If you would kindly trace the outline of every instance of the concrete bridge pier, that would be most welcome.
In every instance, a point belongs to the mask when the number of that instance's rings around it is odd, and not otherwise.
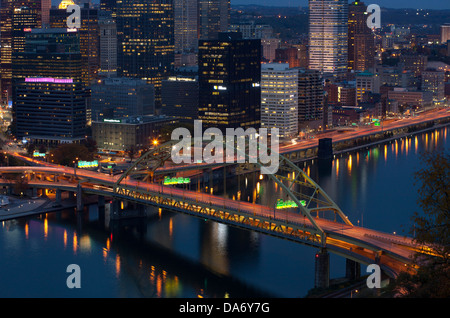
[[[77,189],[76,197],[77,203],[77,211],[82,211],[84,208],[84,204],[82,194],[82,190],[81,185],[78,184]]]
[[[321,248],[320,251],[315,254],[315,288],[328,288],[330,281],[330,257],[328,252],[326,248]]]
[[[98,195],[98,207],[105,207],[105,197],[100,195]]]
[[[120,201],[115,199],[113,199],[112,202],[110,209],[110,219],[115,219],[115,220],[120,218],[120,213],[119,215],[120,209]]]
[[[58,189],[56,189],[56,193],[55,197],[56,201],[57,204],[61,204],[62,198],[62,190]]]
[[[350,279],[348,280],[353,280],[358,279],[361,275],[361,264],[355,261],[348,259],[346,259],[346,278]]]

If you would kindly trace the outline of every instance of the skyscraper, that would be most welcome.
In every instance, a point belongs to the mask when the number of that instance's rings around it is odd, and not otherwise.
[[[160,109],[161,101],[161,85],[162,79],[168,76],[172,72],[174,61],[174,33],[173,0],[156,0],[152,1],[142,0],[122,0],[117,2],[117,14],[116,21],[117,25],[118,47],[118,76],[139,78],[145,80],[149,83],[154,85],[155,89],[155,106]]]
[[[174,0],[174,10],[175,48],[175,52],[189,52],[196,51],[198,44],[198,0]]]
[[[323,118],[324,97],[324,86],[322,82],[322,78],[320,72],[316,70],[311,70],[299,68],[298,71],[298,113],[299,127],[303,126],[304,122],[307,122],[319,120]]]
[[[341,75],[347,72],[347,54],[348,46],[347,42],[348,26],[348,5],[347,0],[309,0],[309,68],[326,73],[337,75]]]
[[[240,32],[219,33],[218,40],[199,40],[199,119],[203,121],[203,128],[216,127],[221,129],[241,127],[245,129],[251,127],[258,128],[260,124],[260,116],[261,92],[260,88],[261,72],[261,39],[242,39]]]
[[[88,6],[90,4],[85,4],[81,9],[81,27],[78,31],[80,40],[80,52],[82,57],[83,75],[83,82],[86,87],[90,86],[92,80],[96,79],[98,75],[100,61],[99,52],[99,33],[98,10]],[[58,9],[50,9],[50,26],[53,28],[67,28],[67,18],[70,14],[64,9]]]
[[[349,5],[348,26],[348,70],[365,71],[373,68],[375,63],[375,40],[373,32],[367,25],[366,5],[363,2],[355,1]]]
[[[39,25],[38,18],[39,14],[37,9],[27,7],[15,8],[14,10],[12,22],[12,53],[16,52],[20,52],[24,50],[25,46],[25,34],[31,31],[31,29],[35,28]]]
[[[450,23],[446,23],[440,26],[441,43],[446,45],[447,41],[450,41]]]
[[[115,21],[111,18],[109,19],[103,19],[99,20],[99,32],[100,30],[99,49],[100,61],[99,76],[108,77],[113,77],[117,75],[117,29]]]
[[[56,144],[62,142],[75,142],[84,139],[86,124],[86,112],[85,91],[82,81],[82,67],[78,32],[74,31],[70,32],[66,29],[48,28],[46,29],[34,29],[25,34],[25,44],[23,52],[15,52],[12,57],[13,103],[13,132],[17,138],[25,138],[38,143]]]
[[[198,0],[199,33],[199,39],[217,39],[219,32],[225,32],[228,30],[230,17],[230,0]]]
[[[10,99],[12,90],[12,73],[11,69],[12,67],[11,63],[13,44],[12,46],[13,38],[13,20],[16,10],[25,7],[29,8],[29,10],[34,10],[37,14],[37,27],[41,27],[42,23],[42,17],[48,15],[49,3],[50,0],[1,0],[0,17],[0,62],[1,84],[0,86],[2,90],[1,92],[0,99],[5,101]]]
[[[279,128],[279,139],[290,139],[298,134],[298,69],[292,68],[286,63],[270,63],[262,65],[261,86],[261,127],[270,129],[275,128]]]

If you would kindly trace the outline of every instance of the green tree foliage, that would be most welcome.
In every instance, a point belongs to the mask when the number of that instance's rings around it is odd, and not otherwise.
[[[74,166],[74,162],[77,160],[90,161],[94,160],[94,152],[90,151],[85,145],[79,144],[69,143],[71,144],[62,144],[55,148],[51,150],[50,155],[51,161],[54,163],[67,166]]]
[[[431,153],[424,153],[422,161],[422,168],[415,173],[416,183],[419,187],[418,205],[422,209],[421,213],[416,212],[413,216],[414,225],[411,231],[416,242],[433,248],[435,252],[433,256],[421,254],[417,254],[413,262],[420,267],[416,274],[401,273],[394,284],[393,289],[400,297],[441,298],[446,298],[450,297],[450,265],[449,261],[450,235],[450,155],[442,151]]]

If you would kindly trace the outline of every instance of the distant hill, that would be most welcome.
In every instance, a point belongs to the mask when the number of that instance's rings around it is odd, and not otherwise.
[[[308,8],[302,7],[277,7],[257,5],[232,5],[231,20],[232,23],[242,22],[252,20],[259,24],[268,24],[272,26],[276,32],[283,38],[294,38],[301,34],[308,33]],[[393,24],[397,26],[409,26],[413,28],[415,32],[419,33],[438,34],[440,25],[450,22],[450,10],[436,10],[396,9],[382,8],[381,17],[382,25]],[[423,28],[424,24],[428,27]]]

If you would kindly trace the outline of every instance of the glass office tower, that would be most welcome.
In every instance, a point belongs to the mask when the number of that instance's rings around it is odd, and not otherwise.
[[[341,75],[346,73],[348,65],[347,59],[348,42],[347,44],[348,30],[348,0],[309,0],[309,68],[333,75]]]

